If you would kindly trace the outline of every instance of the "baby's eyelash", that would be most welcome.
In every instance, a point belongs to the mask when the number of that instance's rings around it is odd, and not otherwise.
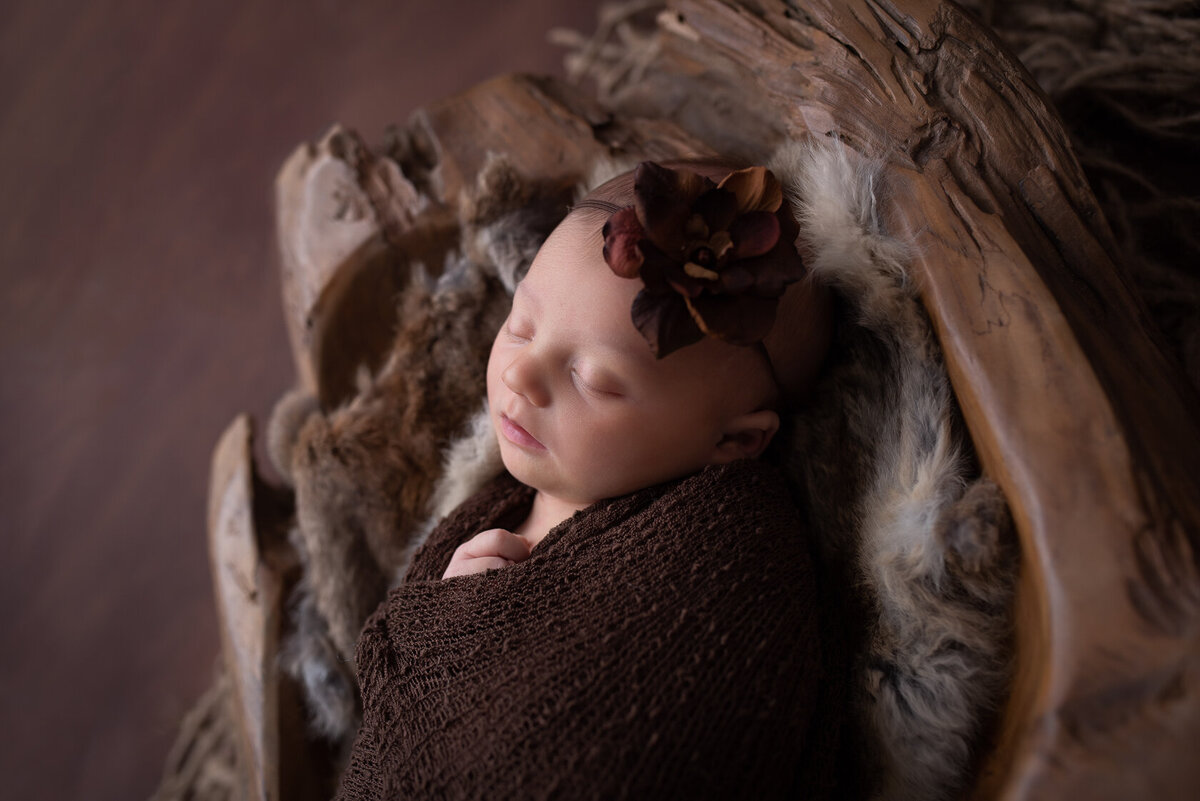
[[[529,342],[532,338],[532,331],[528,334],[518,334],[507,321],[504,326],[504,331],[509,338],[515,341],[524,342]]]
[[[572,368],[571,372],[573,376],[583,389],[600,398],[604,399],[620,397],[620,393],[600,389],[589,383],[582,377],[578,370]]]

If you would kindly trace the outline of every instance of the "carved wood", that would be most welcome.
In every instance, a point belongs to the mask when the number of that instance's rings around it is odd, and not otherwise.
[[[241,739],[240,755],[248,761],[243,767],[250,798],[265,801],[279,800],[278,687],[274,658],[277,653],[282,605],[282,579],[263,562],[253,518],[253,474],[249,418],[243,415],[236,418],[222,436],[214,453],[210,481],[208,522],[210,554],[224,657],[233,682],[236,727]]]
[[[298,688],[281,670],[278,662],[280,640],[287,627],[284,612],[287,593],[296,578],[298,563],[285,538],[285,527],[292,513],[287,495],[261,482],[254,469],[252,425],[249,416],[239,415],[222,434],[212,458],[208,504],[208,541],[225,671],[231,679],[232,720],[239,743],[238,750],[244,797],[256,801],[325,799],[332,793],[331,759],[325,747],[308,739]]]
[[[730,4],[713,0],[671,2],[647,80],[614,93],[612,104],[620,113],[665,114],[697,136],[754,160],[765,157],[782,136],[837,134],[865,155],[886,158],[891,195],[885,210],[897,233],[916,244],[915,274],[944,347],[951,377],[986,470],[1005,490],[1017,519],[1023,551],[1017,683],[976,793],[980,798],[1190,798],[1200,784],[1200,770],[1191,755],[1200,739],[1200,617],[1200,435],[1195,394],[1158,342],[1145,309],[1112,256],[1114,243],[1053,110],[1028,75],[993,37],[952,4],[930,0],[899,3],[853,0]]]

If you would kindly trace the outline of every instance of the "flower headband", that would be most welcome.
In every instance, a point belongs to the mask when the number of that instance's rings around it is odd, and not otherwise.
[[[795,236],[781,236],[784,225],[794,233],[796,223],[780,213],[783,197],[778,179],[765,167],[751,167],[730,173],[719,184],[688,169],[674,170],[646,160],[638,165],[634,178],[634,205],[614,212],[603,228],[605,260],[614,273],[625,278],[641,277],[645,285],[634,300],[630,316],[658,359],[707,335],[738,345],[752,345],[763,340],[773,327],[778,303],[787,285],[804,277],[805,268],[793,245]]]

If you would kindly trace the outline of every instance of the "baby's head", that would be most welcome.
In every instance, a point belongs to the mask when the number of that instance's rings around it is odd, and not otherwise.
[[[609,266],[602,232],[614,211],[634,205],[633,174],[625,174],[600,187],[581,202],[549,236],[515,293],[512,311],[495,340],[488,364],[488,400],[505,467],[521,482],[562,500],[583,505],[693,473],[705,466],[760,455],[779,428],[779,411],[810,384],[827,348],[830,315],[824,291],[800,281],[787,289],[786,316],[804,320],[797,330],[770,333],[792,344],[788,348],[736,345],[708,335],[658,356],[631,317],[631,308],[646,284],[641,277],[622,277]],[[689,163],[685,168],[719,181],[731,168]],[[654,324],[666,331],[674,307],[668,305],[654,315]],[[773,352],[788,349],[786,370]]]

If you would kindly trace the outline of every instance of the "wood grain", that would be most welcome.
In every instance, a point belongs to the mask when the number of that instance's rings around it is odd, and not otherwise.
[[[992,36],[951,4],[936,2],[758,2],[739,7],[708,0],[679,0],[653,84],[628,88],[630,108],[642,114],[675,78],[711,89],[725,108],[669,115],[695,135],[715,141],[739,132],[735,149],[762,159],[780,138],[773,125],[754,131],[733,124],[743,114],[781,119],[786,136],[837,134],[863,154],[886,159],[891,197],[886,211],[898,235],[918,245],[913,269],[945,350],[949,371],[986,470],[1005,489],[1016,516],[1023,549],[1018,677],[1000,737],[976,792],[980,798],[1190,798],[1200,778],[1190,752],[1200,740],[1200,695],[1194,691],[1200,645],[1197,557],[1200,553],[1200,443],[1195,396],[1159,342],[1146,312],[1113,256],[1113,242],[1054,111],[1026,73]]]
[[[279,728],[279,687],[277,661],[283,611],[284,589],[282,576],[270,567],[260,549],[258,528],[253,517],[254,501],[251,426],[245,415],[237,417],[222,436],[213,455],[208,514],[210,559],[223,648],[229,674],[233,679],[233,704],[236,729],[240,737],[248,797],[254,801],[277,801],[280,797],[278,732]]]

